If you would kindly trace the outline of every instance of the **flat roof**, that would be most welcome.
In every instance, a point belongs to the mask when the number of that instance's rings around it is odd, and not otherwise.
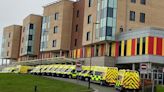
[[[50,5],[59,3],[60,2],[64,0],[56,0],[58,1],[54,1],[43,6],[44,7],[50,6]],[[78,0],[66,0],[72,2],[76,2]]]

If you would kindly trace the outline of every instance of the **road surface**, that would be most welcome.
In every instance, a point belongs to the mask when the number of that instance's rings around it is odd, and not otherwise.
[[[91,89],[92,87],[95,91],[96,92],[115,92],[117,91],[113,88],[115,87],[109,87],[99,86],[101,85],[91,83]],[[60,80],[69,82],[74,83],[85,86],[88,86],[88,82],[78,80],[65,78],[53,77],[45,76],[45,77],[57,80]]]

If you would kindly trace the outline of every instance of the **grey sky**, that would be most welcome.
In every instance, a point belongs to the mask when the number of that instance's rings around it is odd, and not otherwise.
[[[22,21],[27,15],[32,14],[30,13],[42,15],[43,11],[43,10],[42,6],[55,1],[57,0],[1,0],[0,5],[0,12],[1,10],[0,15],[0,54],[1,52],[1,45],[2,39],[3,27],[14,24],[17,24],[22,25]]]

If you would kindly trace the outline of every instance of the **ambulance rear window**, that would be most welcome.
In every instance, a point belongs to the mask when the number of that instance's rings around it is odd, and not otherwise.
[[[102,75],[102,72],[95,72],[95,75]]]

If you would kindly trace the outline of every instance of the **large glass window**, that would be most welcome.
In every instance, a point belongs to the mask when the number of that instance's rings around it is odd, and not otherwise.
[[[90,15],[88,15],[88,22],[87,20],[88,24],[90,24],[92,20],[92,16]]]
[[[135,12],[134,11],[130,11],[130,21],[135,21]]]
[[[89,41],[90,39],[90,32],[87,32],[86,37],[86,41]]]
[[[140,22],[145,23],[145,13],[140,13]]]
[[[33,39],[32,35],[29,35],[29,36],[28,40],[32,40]]]
[[[106,36],[112,36],[112,27],[107,27],[106,34]]]
[[[108,18],[109,17],[113,17],[113,8],[109,7],[108,6],[107,13]]]
[[[27,49],[28,52],[31,52],[32,50],[32,46],[28,46]]]

